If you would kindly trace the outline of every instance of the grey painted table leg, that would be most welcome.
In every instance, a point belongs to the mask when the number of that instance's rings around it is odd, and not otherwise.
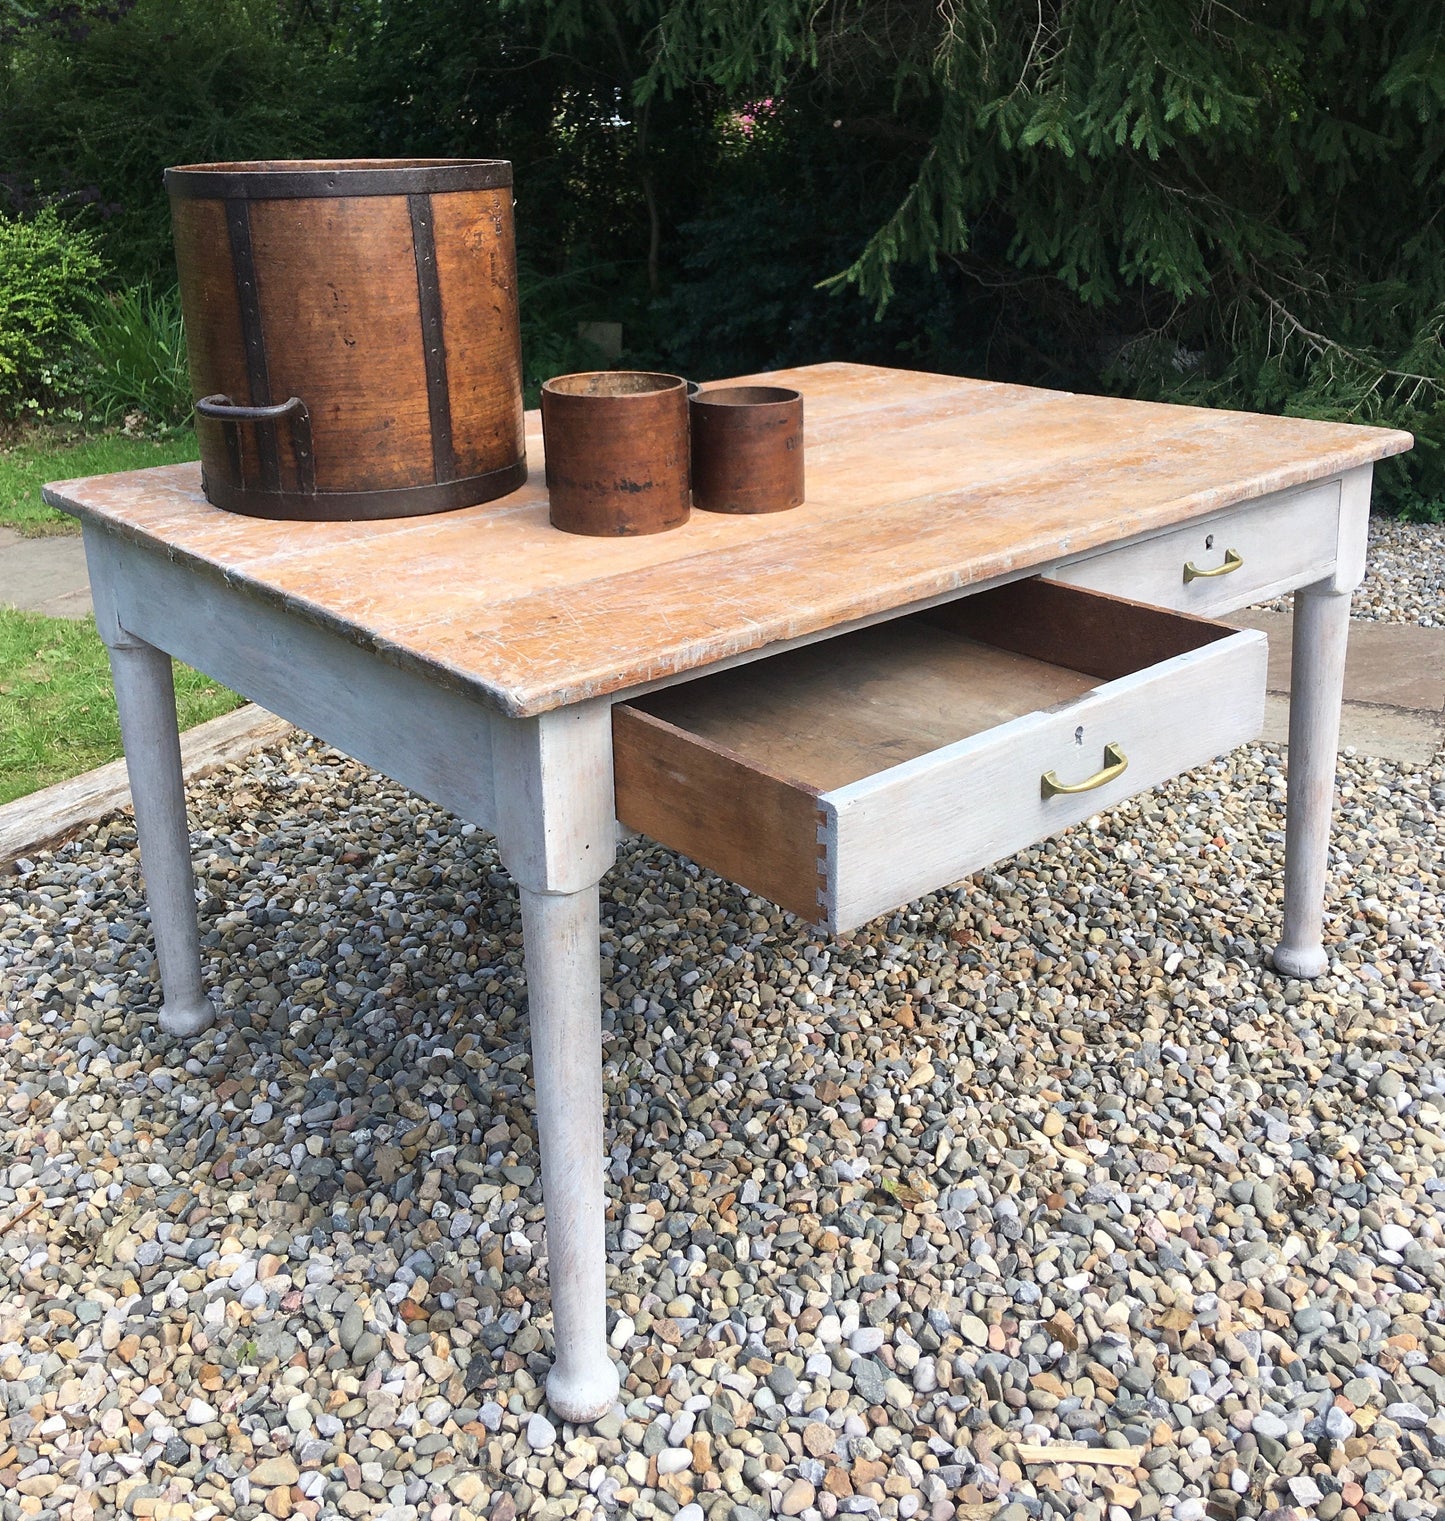
[[[1372,467],[1367,465],[1345,473],[1341,487],[1337,557],[1333,575],[1295,591],[1289,735],[1283,937],[1273,956],[1274,967],[1283,975],[1308,979],[1323,975],[1330,961],[1323,945],[1323,918],[1350,611],[1351,592],[1365,576]]]
[[[163,991],[160,1025],[169,1035],[191,1036],[211,1026],[217,1013],[202,983],[193,865],[190,850],[171,661],[168,655],[138,640],[109,643],[108,647],[138,834],[142,866]]]
[[[619,1376],[606,1342],[605,1211],[598,882],[616,858],[611,775],[610,709],[601,702],[499,725],[496,741],[496,796],[502,854],[520,892],[555,1345],[555,1359],[545,1387],[551,1409],[568,1421],[587,1422],[606,1414],[618,1397]]]
[[[202,982],[194,881],[170,656],[125,629],[116,606],[125,581],[124,546],[104,532],[87,524],[85,531],[87,561],[98,631],[108,650],[135,813],[142,868],[162,986],[161,1029],[181,1038],[199,1033],[214,1022],[218,1014]]]
[[[1295,594],[1289,734],[1284,921],[1283,939],[1273,954],[1274,967],[1284,975],[1312,979],[1325,973],[1329,961],[1322,942],[1322,929],[1350,606],[1350,594],[1325,581],[1302,589]]]
[[[606,1413],[617,1398],[620,1380],[606,1344],[605,1215],[597,886],[570,894],[543,894],[521,889],[531,1041],[546,1218],[548,1265],[554,1319],[555,1359],[546,1384],[549,1405],[567,1420],[590,1421]]]

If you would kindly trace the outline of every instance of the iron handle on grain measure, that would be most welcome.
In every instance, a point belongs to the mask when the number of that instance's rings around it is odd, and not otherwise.
[[[1220,577],[1231,573],[1242,567],[1244,562],[1237,550],[1230,549],[1225,552],[1224,562],[1219,566],[1212,569],[1200,569],[1191,561],[1185,564],[1183,570],[1183,580],[1186,585],[1195,579]]]
[[[276,423],[285,418],[290,417],[292,445],[301,491],[309,496],[315,493],[315,467],[309,409],[301,398],[293,396],[283,403],[257,406],[235,404],[223,393],[200,398],[195,404],[195,411],[203,417],[228,424],[237,424],[245,422]]]
[[[1105,785],[1124,773],[1130,763],[1118,744],[1112,742],[1105,745],[1104,752],[1105,766],[1095,774],[1078,783],[1068,784],[1061,782],[1055,771],[1051,770],[1044,773],[1041,778],[1041,793],[1045,798],[1056,795],[1074,795],[1094,790]]]

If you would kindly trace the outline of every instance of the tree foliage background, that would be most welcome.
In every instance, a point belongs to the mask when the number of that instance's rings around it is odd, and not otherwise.
[[[1397,511],[1439,517],[1445,498],[1445,204],[1445,7],[1400,0],[602,0],[113,0],[34,11],[0,0],[0,208],[16,214],[53,202],[94,229],[118,280],[169,274],[162,166],[194,159],[361,153],[502,155],[515,161],[529,369],[538,377],[578,362],[578,319],[622,320],[631,362],[672,365],[698,377],[826,358],[860,358],[1090,390],[1399,425],[1417,432],[1418,451],[1381,471],[1381,494]]]

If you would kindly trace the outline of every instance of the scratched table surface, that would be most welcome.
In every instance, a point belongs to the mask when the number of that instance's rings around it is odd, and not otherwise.
[[[45,489],[49,502],[126,538],[158,547],[202,576],[218,576],[407,668],[460,687],[507,714],[523,716],[634,687],[960,590],[1405,451],[1411,435],[1390,430],[1070,394],[960,378],[847,364],[824,364],[747,379],[796,386],[805,394],[806,503],[775,515],[735,516],[695,512],[681,528],[641,538],[605,539],[567,535],[549,526],[539,416],[528,414],[529,483],[500,501],[441,515],[359,523],[282,523],[227,514],[204,501],[197,464],[179,465],[58,483]]]

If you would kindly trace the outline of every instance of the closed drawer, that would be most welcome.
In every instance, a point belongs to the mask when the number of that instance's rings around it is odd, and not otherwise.
[[[1036,578],[984,592],[955,603],[654,693],[613,710],[617,818],[804,917],[836,930],[854,927],[1248,740],[1262,730],[1266,659],[1264,636]],[[1097,778],[1088,791],[1055,791]]]
[[[1321,579],[1333,570],[1338,550],[1341,483],[1334,481],[1273,495],[1248,506],[1120,548],[1112,549],[1051,569],[1050,574],[1060,581],[1208,617],[1224,614]]]

